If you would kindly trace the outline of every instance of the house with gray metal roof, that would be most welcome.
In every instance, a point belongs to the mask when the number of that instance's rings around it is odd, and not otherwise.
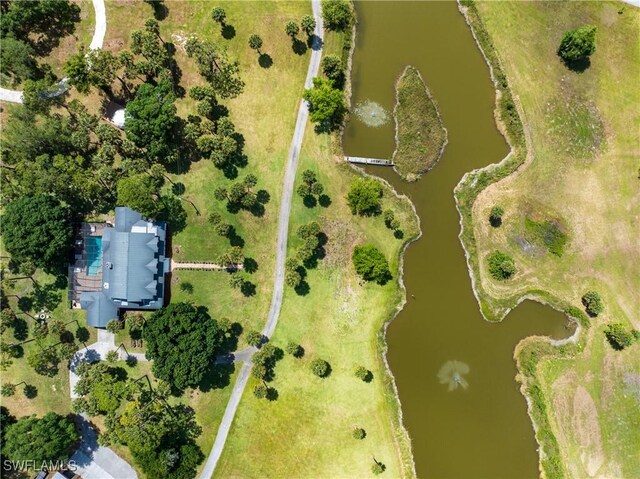
[[[169,272],[170,260],[166,256],[166,223],[147,220],[139,213],[127,207],[118,207],[115,211],[115,223],[98,229],[95,224],[83,224],[80,237],[76,242],[76,248],[82,252],[76,255],[76,262],[70,269],[70,298],[74,307],[78,306],[87,311],[87,323],[92,326],[104,328],[111,319],[117,319],[120,309],[149,310],[158,309],[164,305],[165,275]]]

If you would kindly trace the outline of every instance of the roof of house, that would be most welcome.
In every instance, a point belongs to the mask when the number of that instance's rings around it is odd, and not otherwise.
[[[133,309],[156,309],[162,307],[164,300],[164,275],[168,272],[169,260],[165,255],[166,245],[166,225],[162,222],[154,222],[144,219],[141,214],[127,207],[117,207],[115,218],[115,226],[104,230],[102,240],[102,292],[82,292],[80,298],[81,307],[87,310],[87,321],[90,326],[105,327],[109,320],[116,318],[120,308]]]

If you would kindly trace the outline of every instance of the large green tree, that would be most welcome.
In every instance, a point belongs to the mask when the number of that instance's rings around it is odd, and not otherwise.
[[[10,459],[15,461],[26,460],[33,460],[37,464],[51,460],[63,460],[69,457],[69,448],[79,437],[74,422],[65,417],[51,412],[40,418],[33,416],[26,416],[21,418],[14,424],[8,426],[5,432],[3,454]]]
[[[14,84],[20,83],[22,81],[28,79],[34,79],[38,73],[38,65],[34,58],[34,49],[27,43],[10,36],[2,39],[2,47],[0,50],[0,70],[3,74],[11,76]],[[4,23],[4,14],[2,20]]]
[[[158,201],[160,197],[158,185],[156,180],[146,173],[138,173],[119,180],[117,188],[117,206],[127,206],[141,213],[143,216],[155,218],[159,213],[161,206]]]
[[[53,197],[44,195],[22,197],[8,204],[2,217],[3,237],[4,245],[14,261],[18,263],[29,260],[34,264],[51,272],[67,262],[67,254],[71,246],[73,232],[70,222],[69,210]]]
[[[342,31],[350,27],[353,16],[350,4],[348,0],[322,0],[322,14],[325,26],[325,28],[329,30]]]
[[[317,128],[321,131],[331,131],[338,127],[342,122],[346,108],[344,103],[343,94],[341,90],[334,88],[332,81],[317,77],[313,79],[313,88],[305,90],[303,97],[309,104],[309,111],[311,121],[317,124]]]
[[[226,48],[220,47],[214,43],[209,41],[201,41],[196,37],[192,37],[186,42],[185,49],[188,56],[194,58],[198,65],[200,74],[209,82],[214,89],[217,95],[224,99],[234,98],[241,94],[244,88],[244,82],[240,79],[239,72],[239,63],[229,58]]]
[[[155,376],[180,389],[199,384],[219,351],[225,334],[219,327],[217,322],[211,318],[204,307],[197,307],[187,303],[174,303],[155,312],[148,320],[143,331],[143,336],[147,345],[146,356],[153,361],[153,371]]]
[[[595,41],[597,28],[592,25],[586,25],[576,29],[568,31],[564,34],[557,53],[566,63],[570,64],[586,60],[590,55],[594,53],[596,46]]]
[[[381,206],[381,198],[383,194],[383,189],[381,183],[371,178],[356,178],[351,182],[349,191],[347,197],[347,201],[353,214],[364,215],[370,215],[379,213]]]
[[[375,281],[380,284],[385,284],[391,277],[388,263],[385,257],[375,246],[369,244],[362,246],[356,246],[353,251],[352,260],[357,274],[367,281]]]
[[[175,135],[179,120],[176,114],[175,99],[171,83],[167,81],[161,81],[156,86],[146,83],[138,88],[135,98],[127,104],[125,124],[125,132],[127,137],[137,146],[145,149],[149,159],[161,162],[173,152]]]

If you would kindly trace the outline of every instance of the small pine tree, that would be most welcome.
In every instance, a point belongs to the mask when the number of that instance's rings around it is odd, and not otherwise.
[[[288,354],[289,354],[296,358],[299,358],[303,356],[304,352],[303,348],[298,344],[293,342],[289,342],[285,348]]]
[[[298,34],[300,29],[296,22],[292,21],[288,21],[285,26],[285,33],[289,36],[293,38]]]
[[[262,47],[263,43],[261,37],[256,34],[252,34],[248,39],[248,43],[250,48],[259,52]]]
[[[9,397],[14,395],[15,393],[16,387],[14,384],[10,383],[4,383],[0,388],[0,392],[1,396],[5,397]]]
[[[355,376],[365,382],[370,382],[372,378],[373,374],[369,370],[362,366],[358,366],[355,372]]]
[[[377,461],[374,461],[374,463],[371,468],[374,475],[378,475],[382,473],[386,470],[386,466],[384,464]]]
[[[224,9],[221,7],[214,7],[211,14],[212,18],[214,21],[223,25],[225,24],[226,17],[226,13]]]
[[[113,334],[115,334],[121,330],[122,328],[122,322],[117,319],[113,319],[107,322],[106,329],[107,331]]]
[[[259,399],[262,399],[267,397],[268,390],[267,386],[262,383],[261,383],[257,385],[256,385],[253,392],[254,392],[255,397]]]
[[[247,333],[246,341],[250,346],[259,347],[262,342],[262,337],[261,333],[255,330],[252,330]]]
[[[302,17],[301,22],[301,29],[308,35],[306,36],[311,36],[313,33],[316,27],[316,22],[312,15],[306,15]]]
[[[320,359],[314,359],[311,363],[311,371],[317,376],[321,378],[327,377],[330,371],[330,366],[328,362],[324,360]]]
[[[366,436],[366,431],[362,428],[354,428],[352,434],[353,438],[360,440],[364,439]]]
[[[119,355],[117,351],[113,350],[108,352],[107,351],[106,357],[107,358],[105,358],[107,362],[112,363],[117,362],[119,359]]]

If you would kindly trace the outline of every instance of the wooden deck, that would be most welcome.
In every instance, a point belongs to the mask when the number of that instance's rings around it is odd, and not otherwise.
[[[368,164],[384,166],[392,166],[395,164],[391,160],[371,158],[349,156],[345,156],[345,160],[351,163],[360,164]]]

